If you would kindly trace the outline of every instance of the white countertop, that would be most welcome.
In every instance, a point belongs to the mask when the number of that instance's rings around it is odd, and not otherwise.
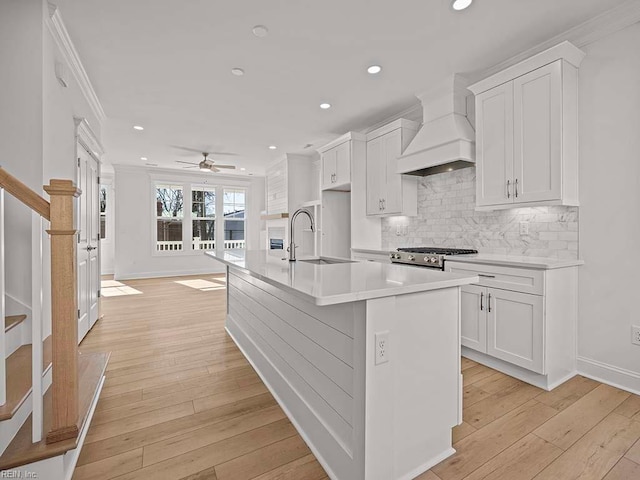
[[[223,252],[206,252],[205,254],[229,266],[240,270],[290,293],[294,294],[320,306],[351,302],[370,299],[454,287],[479,282],[479,277],[462,274],[455,274],[431,269],[409,268],[405,266],[372,262],[360,262],[319,265],[299,261],[291,262],[269,254],[261,250],[227,250]]]
[[[454,255],[445,257],[447,262],[457,262],[509,266],[525,268],[550,270],[551,269],[564,268],[583,265],[585,261],[577,259],[556,259],[552,258],[521,256],[480,253],[471,255]]]

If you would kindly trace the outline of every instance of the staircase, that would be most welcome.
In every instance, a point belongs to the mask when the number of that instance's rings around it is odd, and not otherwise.
[[[4,318],[4,328],[0,332],[0,476],[8,478],[38,478],[50,480],[67,480],[71,478],[102,387],[109,354],[81,353],[78,348],[76,247],[77,241],[74,201],[81,192],[69,180],[52,180],[44,189],[50,196],[49,202],[0,167],[0,318]],[[5,193],[10,194],[31,209],[32,295],[29,303],[12,297],[5,267]]]

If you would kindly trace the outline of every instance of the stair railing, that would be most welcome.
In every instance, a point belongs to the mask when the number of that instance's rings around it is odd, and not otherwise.
[[[46,231],[50,239],[51,275],[50,282],[52,353],[52,410],[51,429],[46,436],[47,444],[78,437],[79,431],[79,414],[77,296],[76,239],[74,199],[82,193],[71,180],[53,180],[43,188],[50,195],[50,203],[0,166],[0,261],[2,265],[0,276],[0,295],[4,293],[4,190],[33,210],[32,221],[32,266],[33,270],[32,299],[32,336],[33,340],[32,355],[33,442],[40,441],[43,434],[43,401],[44,388],[42,375],[43,355],[43,297],[50,292],[43,291],[45,272],[43,266],[43,250],[45,246],[43,239],[44,220],[50,221],[50,228]],[[4,362],[0,362],[0,382],[2,393],[6,395],[6,374]],[[4,302],[3,294],[0,302]]]

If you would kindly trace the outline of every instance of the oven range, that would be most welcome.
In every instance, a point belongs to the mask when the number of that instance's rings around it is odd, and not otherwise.
[[[442,248],[434,247],[416,247],[414,248],[399,248],[394,252],[390,252],[389,256],[392,263],[398,263],[421,266],[435,269],[444,270],[444,264],[445,256],[450,255],[478,254],[478,250],[468,249]]]

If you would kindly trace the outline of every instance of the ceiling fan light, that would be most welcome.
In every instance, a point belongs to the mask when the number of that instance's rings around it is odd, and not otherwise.
[[[211,171],[209,170],[211,169],[206,166],[201,166],[199,167],[200,171]]]

